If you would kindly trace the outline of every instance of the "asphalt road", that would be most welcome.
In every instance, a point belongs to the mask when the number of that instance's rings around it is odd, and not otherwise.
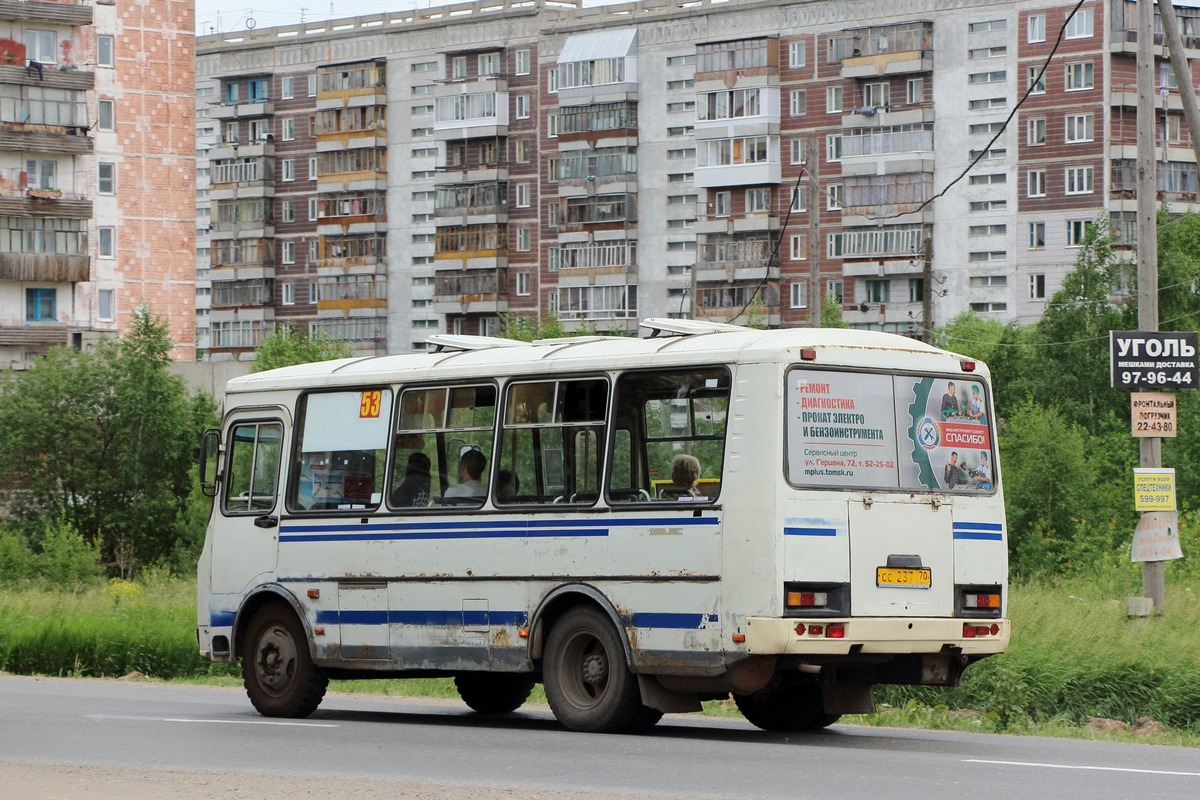
[[[258,717],[239,689],[0,676],[0,800],[49,798],[262,797],[271,796],[365,798],[789,798],[1053,798],[1200,798],[1200,752],[1192,749],[1070,740],[838,726],[818,735],[766,734],[741,721],[694,716],[668,716],[647,736],[607,736],[573,733],[560,728],[546,709],[535,706],[504,718],[480,718],[455,701],[381,698],[363,695],[330,695],[313,717],[295,722]]]

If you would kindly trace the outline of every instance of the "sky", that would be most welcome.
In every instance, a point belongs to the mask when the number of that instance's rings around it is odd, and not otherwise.
[[[261,28],[289,25],[335,18],[340,18],[402,10],[416,6],[441,5],[444,0],[339,0],[335,3],[327,0],[201,0],[196,0],[196,32],[202,35],[220,32],[225,33],[245,30],[250,25]]]

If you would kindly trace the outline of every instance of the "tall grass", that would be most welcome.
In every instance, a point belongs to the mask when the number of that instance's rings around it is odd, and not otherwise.
[[[1139,570],[1128,564],[1114,564],[1079,577],[1023,583],[1012,588],[1009,612],[1014,630],[1008,653],[972,665],[957,688],[880,686],[876,694],[888,712],[866,720],[871,723],[952,726],[967,720],[977,729],[1045,732],[1044,725],[1077,726],[1096,716],[1132,723],[1145,716],[1193,738],[1200,733],[1200,569],[1170,564],[1167,602],[1159,616],[1131,620],[1126,617],[1126,598],[1141,593]],[[231,680],[237,669],[200,661],[194,640],[195,594],[193,582],[151,575],[139,584],[116,580],[69,594],[31,587],[0,589],[6,624],[0,627],[0,670],[17,673],[68,676],[118,677],[134,672],[161,679]],[[451,681],[431,680],[344,682],[335,688],[395,695],[455,696]],[[731,704],[715,704],[717,714]]]

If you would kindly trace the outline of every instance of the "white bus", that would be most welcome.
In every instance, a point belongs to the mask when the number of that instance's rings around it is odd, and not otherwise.
[[[983,364],[900,336],[862,331],[817,329],[760,330],[686,320],[646,320],[646,338],[593,336],[526,343],[487,337],[433,335],[428,352],[313,363],[230,380],[221,429],[204,434],[201,479],[216,499],[198,568],[198,645],[206,660],[240,663],[252,705],[267,716],[304,717],[318,708],[330,677],[453,677],[465,704],[482,714],[513,712],[542,681],[553,714],[569,729],[602,732],[645,730],[666,712],[699,711],[701,700],[733,696],[747,720],[767,730],[806,731],[873,708],[874,683],[956,685],[967,664],[1007,647],[1007,539],[988,371]]]

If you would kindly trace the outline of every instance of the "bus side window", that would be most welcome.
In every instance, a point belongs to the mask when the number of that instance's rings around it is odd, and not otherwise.
[[[629,430],[629,441],[616,435],[607,487],[609,499],[615,503],[648,499],[676,501],[681,498],[700,501],[715,500],[720,490],[731,380],[725,367],[663,372],[627,372],[618,379],[616,405],[618,432]],[[676,485],[672,478],[676,457],[683,454],[690,455],[699,461],[700,475],[691,486]]]
[[[362,390],[310,393],[301,398],[297,415],[294,469],[288,485],[288,508],[292,511],[362,510],[378,507],[382,499],[393,394],[390,389],[368,388]]]
[[[224,510],[233,513],[261,513],[274,507],[279,476],[282,435],[282,426],[276,422],[238,423],[230,429],[230,450],[225,483]]]

